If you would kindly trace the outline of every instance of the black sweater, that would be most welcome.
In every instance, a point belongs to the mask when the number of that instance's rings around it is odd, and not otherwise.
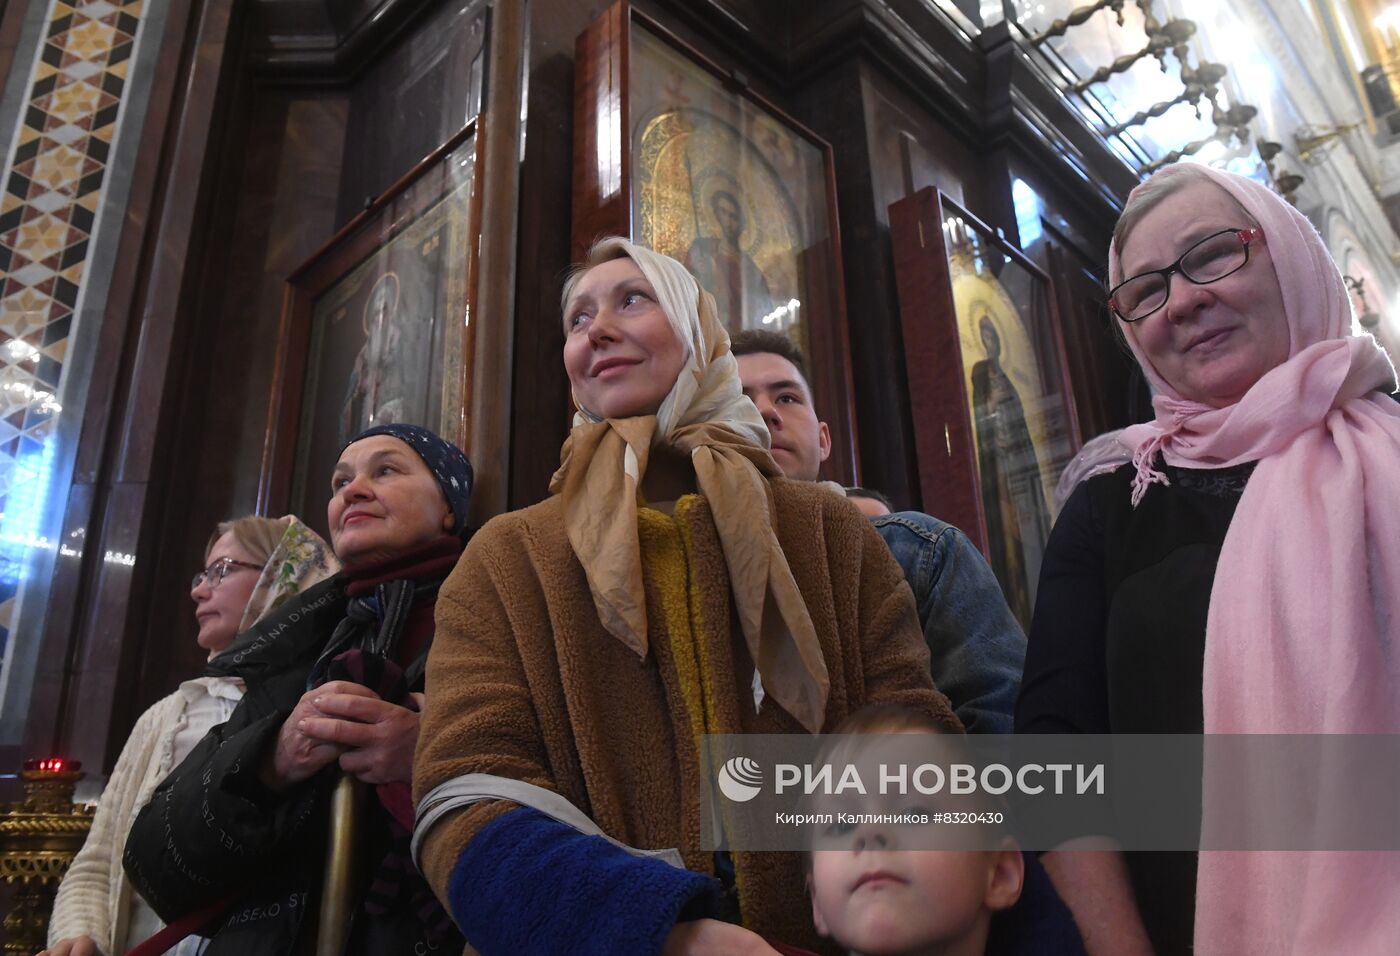
[[[1130,505],[1132,466],[1086,481],[1070,496],[1051,534],[1043,563],[1015,723],[1017,733],[1202,733],[1203,724],[1202,681],[1207,612],[1220,549],[1253,465],[1206,471],[1170,468],[1157,462],[1172,484],[1151,486],[1136,510]],[[1194,921],[1195,853],[1127,853],[1127,861],[1140,911],[1159,956],[1190,953]]]

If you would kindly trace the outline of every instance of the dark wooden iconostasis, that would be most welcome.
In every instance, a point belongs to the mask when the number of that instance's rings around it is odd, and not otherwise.
[[[152,126],[152,155],[171,159],[147,212],[145,244],[179,266],[175,279],[141,292],[135,306],[157,310],[170,327],[170,361],[148,371],[134,325],[112,374],[135,395],[147,374],[143,415],[93,438],[94,488],[114,482],[132,440],[145,448],[136,506],[124,509],[145,556],[119,590],[81,581],[54,590],[73,606],[53,615],[44,641],[55,650],[40,677],[52,702],[31,715],[33,750],[59,746],[106,772],[137,714],[200,667],[187,588],[214,522],[256,509],[286,280],[352,219],[483,110],[489,148],[505,152],[483,185],[483,223],[509,208],[509,262],[483,239],[479,290],[477,354],[489,356],[500,374],[476,382],[474,436],[496,426],[498,438],[471,451],[489,479],[478,518],[542,499],[568,427],[559,319],[559,285],[574,253],[576,42],[613,0],[455,0],[286,1],[182,0],[188,30],[175,30],[169,69],[183,82]],[[859,454],[841,469],[909,507],[919,500],[920,477],[889,216],[890,204],[932,186],[1013,245],[1019,243],[1013,181],[1038,195],[1044,236],[1024,253],[1054,289],[1082,436],[1122,422],[1127,399],[1085,402],[1085,395],[1120,392],[1123,359],[1093,336],[1096,283],[1115,213],[1135,176],[1025,63],[1004,29],[969,36],[935,5],[918,0],[636,0],[635,9],[725,76],[828,147],[835,257],[828,278],[844,292],[844,326],[829,326],[822,415],[845,423]],[[511,51],[524,84],[520,136],[503,136],[484,45],[502,37],[500,14],[512,4],[529,11]],[[160,232],[160,213],[183,208],[191,226],[180,244]],[[159,276],[148,253],[134,260],[133,276]],[[91,505],[115,518],[116,499]]]
[[[57,753],[80,759],[92,773],[106,773],[140,711],[203,667],[187,587],[216,522],[256,510],[286,280],[347,222],[466,125],[486,105],[484,50],[492,16],[488,0],[277,3],[189,0],[174,5],[161,54],[163,75],[142,132],[144,156],[118,266],[133,288],[108,308],[124,312],[124,322],[111,320],[95,380],[84,432],[67,522],[126,536],[138,563],[118,582],[100,568],[85,567],[55,581],[22,756]],[[504,467],[491,482],[504,501]],[[508,387],[509,365],[491,388]],[[324,514],[307,516],[314,527],[324,525]],[[488,457],[505,457],[499,441]],[[487,347],[503,350],[492,332]]]
[[[182,410],[166,441],[182,492],[167,501],[161,518],[170,558],[159,560],[152,581],[152,598],[164,609],[165,633],[151,633],[131,669],[137,693],[129,719],[202,663],[190,635],[187,580],[216,521],[257,510],[269,415],[279,404],[273,389],[287,279],[351,220],[463,127],[482,107],[488,5],[482,0],[455,3],[389,2],[345,4],[247,4],[240,30],[230,35],[201,188],[208,202],[207,228],[190,257],[201,264],[200,281],[187,292],[192,323],[175,401]],[[324,513],[307,513],[303,519],[324,533]],[[299,405],[300,396],[287,394],[279,402]]]

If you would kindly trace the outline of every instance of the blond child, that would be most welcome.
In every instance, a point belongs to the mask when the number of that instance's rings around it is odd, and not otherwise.
[[[855,956],[982,956],[987,953],[993,914],[1010,908],[1021,896],[1025,867],[1022,854],[1011,835],[1004,836],[998,849],[908,849],[907,825],[880,822],[836,823],[819,833],[809,857],[808,881],[815,928]],[[846,735],[895,734],[944,734],[944,729],[920,712],[896,705],[878,704],[863,709],[844,721],[834,733]]]

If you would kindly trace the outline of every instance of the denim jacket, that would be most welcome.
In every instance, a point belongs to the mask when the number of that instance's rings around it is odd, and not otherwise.
[[[969,733],[1010,733],[1026,650],[1026,636],[1010,611],[990,566],[972,542],[957,528],[920,512],[900,512],[874,518],[872,522],[898,561],[912,589],[931,658],[931,672],[935,685],[948,699]]]

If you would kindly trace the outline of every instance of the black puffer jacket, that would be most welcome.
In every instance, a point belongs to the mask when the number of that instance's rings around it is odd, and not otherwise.
[[[220,902],[219,913],[196,931],[213,938],[206,956],[274,956],[313,952],[328,825],[329,794],[336,776],[334,764],[308,782],[273,793],[259,780],[259,769],[284,722],[306,690],[309,675],[347,609],[354,582],[344,572],[304,592],[243,636],[211,665],[211,672],[243,678],[248,691],[227,722],[213,729],[159,787],[135,819],[122,862],[133,885],[167,923]],[[414,873],[401,880],[402,892],[383,912],[356,911],[348,954],[405,954],[461,951],[460,937],[436,938],[416,913],[411,891],[427,885]],[[372,794],[357,853],[365,890],[393,844],[387,814]],[[421,690],[424,648],[410,673],[418,675],[414,690]],[[430,615],[434,588],[413,609]],[[431,556],[447,566],[431,576],[439,582],[453,563],[448,557]]]

